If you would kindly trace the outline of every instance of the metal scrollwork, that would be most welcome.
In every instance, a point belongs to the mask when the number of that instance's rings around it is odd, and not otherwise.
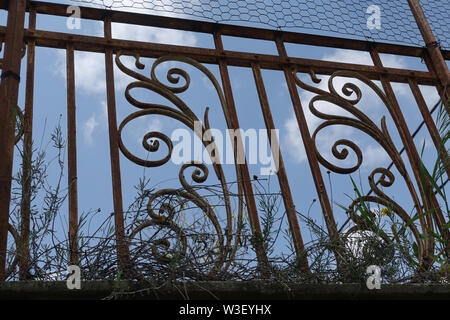
[[[407,175],[405,166],[393,143],[386,126],[386,119],[383,115],[380,122],[380,128],[366,115],[355,106],[361,101],[362,93],[361,89],[352,83],[345,83],[342,89],[343,96],[338,93],[334,85],[334,81],[336,77],[345,77],[357,79],[369,86],[380,98],[391,112],[390,104],[384,93],[379,89],[377,85],[365,77],[357,73],[349,71],[337,71],[331,75],[328,81],[328,86],[329,92],[323,90],[303,83],[295,73],[295,81],[301,88],[317,94],[310,100],[309,107],[312,114],[326,121],[319,125],[313,133],[313,141],[316,143],[317,134],[325,128],[331,126],[340,125],[351,126],[369,135],[381,145],[391,158],[399,171],[403,175]],[[354,142],[346,139],[340,139],[332,146],[332,152],[334,156],[341,160],[347,159],[349,152],[346,148],[339,152],[338,146],[346,146],[356,153],[358,160],[357,164],[351,168],[344,168],[333,165],[326,160],[316,149],[318,158],[322,165],[335,172],[345,174],[357,171],[360,167],[362,163],[363,157],[361,150]],[[340,115],[332,115],[324,113],[318,110],[315,105],[318,101],[328,102],[337,106],[343,109],[354,116],[354,118]],[[356,99],[349,98],[355,93]],[[312,70],[310,75],[316,77]]]
[[[363,95],[362,91],[356,84],[348,82],[343,85],[340,94],[334,84],[336,77],[344,77],[359,80],[370,88],[381,100],[387,108],[392,117],[395,117],[395,113],[389,100],[382,90],[373,82],[360,74],[350,71],[337,71],[332,74],[328,81],[328,92],[321,89],[305,83],[294,73],[295,82],[303,89],[316,94],[310,101],[309,108],[312,114],[321,119],[325,120],[315,130],[312,136],[318,161],[326,168],[336,173],[347,174],[357,171],[363,163],[363,154],[359,146],[354,142],[347,139],[340,139],[335,142],[331,149],[333,156],[340,160],[345,160],[350,154],[349,149],[356,154],[357,162],[353,167],[346,168],[335,165],[324,158],[317,149],[316,138],[319,132],[328,127],[338,125],[349,126],[357,129],[373,138],[386,152],[393,162],[396,168],[405,181],[415,205],[417,211],[417,215],[421,215],[421,204],[405,165],[392,140],[387,128],[385,115],[382,117],[378,126],[356,106],[361,100]],[[407,223],[412,219],[394,200],[389,197],[379,188],[378,184],[386,188],[392,186],[395,180],[394,174],[390,170],[383,168],[375,168],[368,177],[370,187],[374,192],[376,196],[362,196],[354,200],[349,207],[350,218],[355,222],[355,227],[350,231],[361,230],[371,230],[367,222],[356,214],[358,204],[362,202],[370,202],[379,204],[388,208],[403,220],[411,231],[418,245],[419,251],[419,260],[423,259],[425,250],[424,243],[416,226],[412,223]],[[330,103],[341,108],[353,116],[328,114],[320,111],[315,105],[320,101]],[[387,244],[393,241],[381,230],[376,231]],[[322,82],[316,76],[312,69],[309,74],[315,84]],[[425,223],[422,217],[420,221],[423,227]],[[374,179],[379,175],[379,180]]]
[[[125,90],[125,98],[132,105],[140,110],[129,115],[122,121],[118,129],[120,150],[131,161],[139,165],[147,167],[160,167],[170,160],[173,148],[170,138],[161,132],[149,132],[143,137],[142,145],[148,152],[153,153],[159,150],[162,142],[167,148],[167,154],[161,159],[142,159],[135,155],[126,148],[122,138],[123,129],[132,121],[143,116],[154,115],[164,116],[182,123],[201,138],[210,127],[208,116],[209,108],[206,108],[201,132],[195,131],[194,123],[200,123],[199,119],[183,100],[177,95],[188,90],[191,84],[191,78],[185,70],[178,68],[171,68],[167,73],[168,85],[159,80],[156,74],[156,68],[164,62],[181,62],[194,67],[205,75],[212,82],[223,108],[226,104],[223,92],[217,80],[208,69],[193,59],[179,56],[166,56],[158,58],[151,66],[150,78],[125,66],[121,59],[123,55],[134,56],[136,69],[143,70],[146,66],[141,62],[139,54],[118,52],[115,59],[118,69],[137,80],[128,85]],[[133,230],[129,238],[133,239],[136,235],[147,227],[154,226],[168,229],[176,234],[181,248],[181,256],[185,256],[187,252],[187,237],[175,220],[176,210],[170,201],[166,201],[172,196],[194,205],[201,210],[215,231],[216,243],[218,250],[211,273],[225,271],[229,266],[237,249],[240,230],[240,224],[233,232],[232,215],[228,187],[222,167],[216,161],[212,161],[214,172],[222,187],[226,214],[226,225],[224,231],[213,207],[196,190],[186,179],[185,174],[188,169],[194,169],[191,175],[192,181],[198,184],[204,183],[209,178],[209,170],[205,164],[197,162],[186,163],[180,169],[178,178],[183,189],[162,189],[152,194],[149,198],[147,206],[147,213],[150,219],[146,221]],[[149,90],[170,101],[176,107],[141,101],[133,95],[133,90],[138,88]],[[172,244],[166,239],[159,239],[153,243],[152,251],[153,255],[159,262],[168,263],[172,261],[173,257],[161,254],[161,249],[169,250]],[[206,148],[212,160],[217,157],[216,148]],[[241,222],[243,213],[242,202],[240,202],[238,214]],[[213,141],[204,142],[205,147],[215,142]],[[233,235],[235,235],[235,239],[232,245]],[[157,205],[159,210],[155,212]]]

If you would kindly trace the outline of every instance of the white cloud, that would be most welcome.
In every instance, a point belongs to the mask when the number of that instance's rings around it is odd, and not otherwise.
[[[366,230],[362,231],[363,230],[358,230],[351,233],[347,236],[345,245],[347,249],[352,253],[354,257],[359,259],[364,257],[364,250],[367,245],[369,240],[376,239],[383,241],[381,237],[377,236],[377,234],[371,231]],[[344,231],[344,234],[348,234],[349,228]]]
[[[397,98],[398,97],[407,97],[412,94],[409,88],[409,85],[404,83],[397,83],[393,82],[392,81],[391,86]]]
[[[107,102],[105,101],[101,101],[100,106],[101,104],[101,120],[106,123],[108,118],[108,109]]]
[[[150,132],[161,132],[163,129],[163,122],[158,118],[153,118],[149,121],[147,117],[140,117],[137,123],[136,121],[134,127],[135,125],[134,133],[137,140],[138,144],[141,144],[142,140],[142,139],[145,135],[146,134]]]
[[[84,122],[83,127],[83,134],[85,142],[89,145],[93,145],[94,141],[93,138],[93,134],[95,129],[99,124],[96,119],[96,113],[92,114],[90,118]]]
[[[104,54],[87,52],[75,51],[75,80],[76,88],[88,94],[102,94],[106,92],[105,68],[105,61]],[[113,33],[113,37],[123,39],[157,43],[174,44],[188,46],[196,46],[197,40],[194,34],[170,29],[160,29],[148,27],[125,24],[113,23],[112,27]],[[131,80],[129,76],[125,74],[115,65],[114,68],[116,90],[123,90]],[[58,50],[56,60],[56,73],[66,79],[66,62],[64,50]],[[103,24],[99,22],[95,34],[101,36],[103,32]]]
[[[76,89],[85,94],[98,95],[105,95],[106,91],[105,68],[105,61],[104,54],[96,53],[75,51],[75,81]],[[158,43],[173,44],[188,46],[195,46],[197,42],[196,36],[192,33],[168,29],[162,29],[140,26],[125,24],[113,23],[112,27],[113,37],[121,39]],[[93,134],[96,128],[100,125],[107,125],[107,103],[103,100],[101,103],[101,111],[93,114],[83,123],[83,134],[85,142],[91,146],[94,142]],[[158,119],[153,119],[149,122],[143,118],[135,132],[141,132],[160,131],[164,128],[162,121]],[[121,71],[114,64],[115,86],[116,90],[123,90],[133,79]],[[58,50],[55,65],[55,72],[64,79],[66,79],[66,54],[65,50]],[[103,24],[98,22],[97,27],[94,33],[98,36],[102,36],[103,32]],[[123,62],[128,62],[127,66],[133,66],[133,59],[125,57]],[[144,136],[140,135],[140,140]]]
[[[76,52],[75,56],[75,60],[76,88],[84,91],[88,93],[101,93],[106,92],[105,72],[104,61],[104,56],[100,54],[95,53],[81,52]]]
[[[388,162],[390,159],[388,155],[384,149],[380,146],[373,145],[369,144],[363,151],[363,155],[364,159],[363,162],[363,167],[372,168],[382,165]]]
[[[335,52],[331,54],[327,54],[323,56],[322,60],[339,62],[366,65],[373,65],[373,63],[369,54],[370,53],[351,50],[346,50],[340,49],[335,51]]]
[[[83,133],[84,141],[89,145],[93,145],[95,142],[93,135],[98,126],[106,127],[108,124],[108,120],[107,105],[106,101],[101,101],[99,111],[92,114],[83,124]]]
[[[425,101],[429,109],[431,109],[440,99],[439,95],[435,87],[433,86],[428,86],[420,85],[419,87],[421,91]]]
[[[105,69],[105,60],[104,55],[97,53],[75,51],[74,57],[75,67],[75,85],[76,89],[88,94],[98,94],[106,92]],[[66,80],[66,54],[64,50],[58,50],[56,53],[55,72],[65,80]]]
[[[112,28],[112,33],[114,38],[147,42],[179,45],[188,46],[195,46],[197,42],[196,36],[192,33],[170,29],[166,29],[126,24],[117,23],[113,23]]]
[[[284,141],[287,151],[290,155],[293,161],[297,163],[300,163],[307,160],[307,156],[299,128],[297,123],[297,119],[294,114],[285,122],[285,126],[286,133]],[[321,155],[326,159],[332,160],[336,158],[332,154],[332,147],[338,139],[350,138],[353,131],[350,128],[342,126],[331,126],[319,133],[316,137],[316,146]],[[320,122],[323,121],[317,118],[307,122],[311,132],[312,130],[313,132],[316,126],[311,126],[309,122]],[[349,158],[339,164],[344,165],[351,165]]]
[[[373,60],[368,52],[342,49],[338,49],[334,52],[323,56],[322,60],[334,61],[338,62],[356,64],[373,66]],[[402,69],[407,67],[407,62],[401,56],[386,54],[380,54],[380,58],[384,66],[392,68],[398,68]]]
[[[296,163],[299,163],[306,160],[307,158],[303,142],[301,136],[299,128],[295,116],[291,116],[285,123],[285,128],[287,132],[285,139],[286,145],[288,146],[287,150],[288,152]]]
[[[408,66],[407,62],[401,56],[389,54],[380,54],[380,58],[384,67],[394,68],[403,69],[407,68]]]
[[[108,127],[108,120],[107,101],[101,101],[98,111],[93,113],[88,119],[84,121],[83,126],[83,137],[85,142],[89,145],[94,145],[95,141],[95,132],[98,127]],[[158,118],[154,118],[150,119],[147,117],[140,117],[134,122],[132,131],[128,131],[127,135],[131,134],[131,138],[135,137],[138,144],[141,144],[143,138],[146,133],[154,131],[159,132],[163,130],[164,126],[163,121]]]
[[[75,51],[75,81],[76,89],[85,94],[96,95],[105,95],[106,91],[105,66],[105,61],[104,54],[96,53]],[[123,39],[158,43],[175,44],[187,46],[196,46],[197,40],[194,34],[168,29],[160,29],[124,24],[119,24],[113,23],[113,37]],[[83,133],[84,141],[89,145],[93,145],[95,141],[93,136],[96,128],[100,125],[107,125],[107,103],[103,100],[101,103],[100,117],[97,112],[92,114],[90,118],[83,123]],[[66,78],[66,54],[65,50],[57,50],[54,72],[65,80]],[[127,85],[133,80],[114,65],[115,85],[116,90],[124,90]],[[158,119],[152,119],[150,123],[146,122],[142,122],[140,126],[141,131],[145,131],[144,134],[151,131],[160,131],[164,128],[162,122]],[[103,29],[103,24],[98,22],[98,26],[94,34],[102,37]],[[132,61],[132,59],[124,58],[124,61]],[[130,63],[128,65],[132,66],[134,64]]]
[[[148,122],[147,128],[147,132],[151,132],[153,131],[157,132],[162,130],[163,129],[163,125],[161,120],[157,118],[155,118],[151,120],[149,124]]]

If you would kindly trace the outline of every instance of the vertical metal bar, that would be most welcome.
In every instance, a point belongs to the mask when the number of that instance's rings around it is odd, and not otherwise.
[[[422,58],[429,72],[434,75],[434,76],[437,80],[439,78],[436,73],[435,69],[433,65],[432,60],[428,51],[424,51]],[[444,93],[444,90],[440,82],[440,80],[438,85],[436,85],[436,89],[440,97],[443,97]]]
[[[287,213],[288,220],[299,265],[300,271],[309,272],[309,266],[299,225],[293,200],[291,191],[287,177],[286,171],[277,136],[273,131],[275,127],[265,87],[259,64],[254,64],[252,68],[260,102],[261,109],[264,119],[269,140],[271,144],[272,154],[273,157],[277,157],[278,163],[277,174],[285,208]],[[273,148],[277,148],[274,151]],[[278,154],[273,154],[275,152]],[[274,141],[275,147],[273,144]]]
[[[23,123],[24,131],[23,153],[22,170],[22,189],[21,212],[21,246],[19,250],[19,280],[26,280],[29,276],[29,238],[30,228],[31,206],[32,161],[33,114],[34,100],[34,86],[35,64],[35,40],[29,40],[27,54],[27,73],[25,99],[24,124]],[[29,13],[29,30],[36,30],[36,10],[31,6]]]
[[[14,141],[16,118],[16,108],[18,99],[21,64],[21,53],[23,45],[24,25],[26,2],[25,0],[16,0],[14,1],[9,1],[8,12],[7,29],[5,37],[5,46],[0,87],[0,148],[1,152],[0,161],[0,281],[3,281],[5,276],[7,243],[11,194],[12,173],[14,152]]]
[[[116,110],[116,104],[114,80],[113,50],[111,48],[107,48],[105,54],[106,83],[107,97],[108,123],[109,133],[111,168],[113,195],[114,215],[115,227],[117,251],[119,268],[124,272],[129,262],[129,249],[125,241],[125,232],[123,212],[122,187],[121,182],[119,151],[118,136]],[[111,19],[110,17],[106,17],[104,23],[104,35],[106,39],[112,39]]]
[[[437,79],[439,78],[436,73],[433,64],[432,60],[428,51],[424,51],[423,59],[430,73],[432,73]],[[448,94],[446,94],[445,89],[442,85],[440,81],[439,84],[435,86],[435,87],[440,98],[443,99],[447,98],[448,100]],[[446,105],[444,106],[448,109],[446,111],[450,113],[450,108]]]
[[[438,78],[440,78],[436,75],[436,71],[429,51],[426,51],[423,57],[424,60],[430,73],[432,73]],[[441,84],[435,87],[440,97],[446,101],[446,99],[449,99],[449,93],[446,88],[442,85],[442,81]],[[448,230],[443,231],[444,237],[446,239],[446,243],[447,257],[450,257],[450,230],[446,229]],[[448,155],[444,146],[443,155],[443,159],[445,161],[446,165],[448,160]],[[433,194],[432,201],[433,199],[433,205],[437,208],[439,208],[439,204],[437,204],[437,201]],[[441,214],[440,219],[442,220],[441,225],[446,225],[445,218]],[[450,112],[449,105],[445,103],[444,106],[449,114]],[[449,174],[450,169],[447,165],[447,175],[450,179]],[[434,125],[434,121],[430,122]],[[432,130],[429,130],[431,135]],[[414,89],[413,92],[414,95]],[[428,110],[427,111],[428,114]]]
[[[443,88],[447,89],[450,84],[450,76],[448,68],[446,63],[443,57],[438,44],[430,27],[420,4],[418,0],[408,0],[409,5],[414,16],[417,24],[424,40],[427,50],[432,61],[433,66],[436,73],[443,87]]]
[[[66,51],[67,81],[67,123],[68,145],[68,164],[69,214],[69,235],[70,257],[70,263],[76,265],[78,264],[78,241],[77,237],[78,231],[78,203],[77,180],[77,157],[76,134],[76,116],[75,81],[74,56],[74,48],[73,43],[68,43]]]
[[[255,240],[255,249],[260,270],[264,278],[268,276],[268,262],[267,255],[264,249],[262,241],[262,235],[261,228],[252,186],[247,163],[245,156],[244,158],[244,163],[236,163],[236,170],[240,171],[241,178],[244,191],[249,218],[252,230],[252,234]],[[237,141],[232,141],[234,148],[236,162],[238,162],[237,150],[244,150],[242,138],[239,131],[240,127],[236,110],[227,64],[225,60],[219,58],[219,66],[226,103],[226,109],[223,110],[227,123],[229,129],[238,130]],[[220,54],[224,53],[224,49],[220,33],[216,32],[214,34],[214,38],[216,50]]]
[[[331,241],[338,241],[339,237],[337,228],[328,196],[318,162],[313,141],[310,134],[306,118],[302,108],[301,102],[294,79],[292,70],[287,67],[283,68],[287,84],[294,109],[298,124],[301,134],[316,189],[320,202],[324,217]],[[286,50],[283,42],[280,38],[276,38],[276,43],[279,54],[282,59],[287,60],[288,58]],[[339,263],[338,253],[336,254],[337,262]]]
[[[411,78],[409,80],[409,85],[413,94],[428,130],[438,153],[440,153],[440,156],[444,163],[450,163],[449,155],[446,150],[445,146],[442,146],[441,138],[438,130],[434,122],[431,114],[426,104],[425,100],[415,79]],[[450,168],[448,165],[446,168],[447,177],[450,179]]]

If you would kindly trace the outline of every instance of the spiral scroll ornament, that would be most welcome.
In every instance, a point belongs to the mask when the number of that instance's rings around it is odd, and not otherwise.
[[[142,139],[142,147],[151,154],[157,152],[163,143],[167,148],[167,154],[160,159],[143,159],[135,155],[126,147],[122,137],[123,129],[135,119],[150,115],[156,115],[166,117],[179,122],[194,132],[203,141],[205,147],[211,145],[207,149],[212,160],[218,157],[213,139],[206,142],[202,139],[204,134],[210,129],[208,114],[209,108],[205,109],[203,125],[200,131],[195,128],[195,123],[201,123],[198,117],[178,95],[188,90],[191,84],[191,77],[186,71],[180,68],[170,68],[167,73],[167,81],[171,84],[165,84],[159,80],[156,74],[156,68],[164,62],[175,62],[187,64],[197,69],[210,80],[214,87],[221,103],[224,108],[226,103],[222,90],[217,80],[205,66],[190,58],[179,56],[164,56],[157,59],[152,66],[148,77],[125,66],[121,59],[124,55],[134,56],[136,68],[142,71],[145,67],[138,54],[118,52],[115,60],[119,69],[136,80],[128,85],[125,90],[125,97],[128,102],[139,110],[126,117],[121,123],[118,130],[119,136],[119,147],[123,154],[131,161],[141,166],[148,167],[159,167],[167,163],[171,158],[173,147],[172,142],[168,136],[161,132],[148,132]],[[181,250],[181,256],[186,256],[188,248],[188,237],[175,220],[176,210],[172,203],[168,201],[172,196],[192,204],[203,212],[204,216],[215,232],[215,240],[216,252],[214,266],[209,273],[223,272],[228,268],[236,253],[240,231],[240,223],[233,231],[232,212],[230,202],[230,194],[225,176],[221,165],[216,161],[212,161],[215,176],[220,182],[225,203],[226,221],[224,230],[220,222],[216,212],[206,199],[201,196],[185,177],[187,170],[194,169],[190,177],[194,183],[203,184],[209,177],[209,170],[205,164],[197,162],[190,162],[185,164],[180,168],[178,176],[182,189],[162,189],[152,194],[148,200],[147,211],[149,219],[145,221],[134,229],[129,236],[131,243],[138,233],[149,227],[156,226],[160,228],[167,229],[176,235],[178,239],[178,246]],[[151,91],[170,101],[175,107],[142,101],[133,96],[133,90],[138,88]],[[170,251],[171,245],[168,239],[159,239],[153,243],[152,251],[155,258],[162,263],[170,263],[173,259],[173,254],[163,255],[161,250]],[[238,211],[238,220],[242,221],[243,209],[241,200]],[[154,210],[159,205],[158,213]]]
[[[326,128],[338,125],[350,126],[366,134],[375,140],[387,153],[398,171],[405,181],[417,211],[416,216],[422,215],[422,207],[418,196],[404,162],[394,144],[387,128],[385,115],[381,118],[379,126],[357,107],[363,96],[363,91],[356,84],[348,82],[343,85],[340,94],[335,85],[335,79],[341,77],[359,80],[366,85],[379,97],[390,114],[394,118],[395,112],[387,96],[375,83],[362,75],[351,71],[335,71],[328,80],[328,92],[314,86],[307,84],[300,79],[294,70],[294,78],[297,85],[303,89],[316,94],[309,102],[309,108],[312,114],[319,118],[324,120],[315,130],[312,136],[316,155],[319,162],[328,169],[339,174],[349,174],[357,171],[363,163],[363,154],[359,146],[354,142],[348,139],[340,139],[335,142],[331,150],[334,157],[339,160],[345,160],[352,151],[356,156],[357,162],[354,166],[346,168],[333,164],[324,158],[318,150],[316,140],[318,133]],[[382,230],[372,230],[373,226],[368,225],[367,221],[357,215],[357,207],[362,203],[374,203],[387,207],[404,222],[412,233],[418,245],[419,261],[424,259],[427,243],[423,239],[415,224],[409,222],[412,218],[391,198],[380,189],[379,185],[386,188],[392,186],[395,180],[394,174],[390,170],[383,168],[375,168],[368,177],[369,184],[376,196],[359,196],[349,207],[348,212],[355,225],[347,234],[357,231],[372,231],[379,235],[388,245],[393,240]],[[318,102],[327,102],[341,108],[354,117],[341,115],[329,114],[320,111],[316,106]],[[317,84],[321,81],[311,69],[310,76],[313,83]],[[421,216],[419,221],[424,231],[426,227],[426,222]]]

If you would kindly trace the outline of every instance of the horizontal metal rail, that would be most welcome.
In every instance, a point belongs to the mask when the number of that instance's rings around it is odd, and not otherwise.
[[[65,49],[68,43],[73,43],[74,49],[79,51],[103,53],[108,49],[112,49],[116,52],[120,50],[125,51],[132,51],[138,53],[143,57],[155,58],[167,54],[188,56],[202,63],[218,64],[220,60],[224,60],[231,66],[247,67],[251,68],[253,64],[258,64],[262,69],[281,70],[285,67],[294,68],[300,72],[308,73],[312,67],[317,74],[329,75],[338,70],[346,70],[360,73],[372,80],[379,80],[381,75],[385,76],[389,80],[395,82],[408,83],[410,78],[414,78],[420,85],[437,85],[438,81],[433,73],[429,72],[391,68],[377,68],[373,66],[291,57],[282,57],[275,55],[246,53],[246,52],[227,51],[219,52],[214,49],[152,43],[115,39],[107,39],[103,37],[98,37],[39,30],[25,30],[25,41],[35,40],[36,46]],[[5,37],[6,27],[0,27],[0,40]]]

